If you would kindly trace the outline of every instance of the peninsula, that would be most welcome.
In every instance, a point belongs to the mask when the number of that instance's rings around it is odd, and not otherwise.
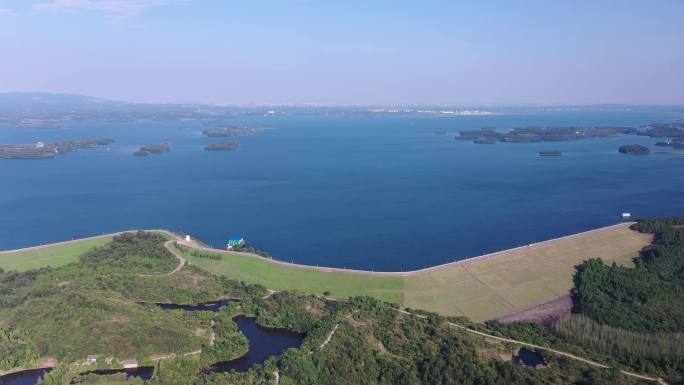
[[[7,159],[46,159],[53,158],[58,155],[77,151],[84,148],[91,148],[109,145],[115,141],[111,139],[99,139],[97,140],[76,140],[50,143],[38,142],[32,145],[0,145],[0,158]]]
[[[684,148],[684,123],[679,122],[671,123],[655,123],[639,127],[564,127],[546,126],[518,127],[506,132],[497,130],[492,127],[484,127],[478,130],[469,130],[460,132],[454,139],[459,140],[470,140],[477,144],[491,144],[500,142],[511,143],[527,143],[550,142],[573,141],[577,140],[609,138],[621,135],[635,135],[656,138],[667,138],[667,140],[656,143],[657,146],[670,147],[679,149]]]

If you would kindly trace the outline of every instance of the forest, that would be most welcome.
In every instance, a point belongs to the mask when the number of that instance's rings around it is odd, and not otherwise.
[[[633,226],[634,230],[654,234],[653,244],[642,250],[639,256],[634,260],[636,267],[630,268],[614,265],[607,265],[598,259],[587,260],[577,268],[573,293],[573,316],[556,324],[553,330],[568,341],[609,354],[624,364],[642,371],[659,372],[681,381],[684,370],[684,275],[684,218],[665,218],[640,221]]]
[[[608,266],[596,259],[587,261],[578,267],[575,279],[575,312],[582,314],[598,322],[636,332],[684,332],[684,263],[684,229],[680,224],[681,220],[672,219],[660,222],[644,222],[634,225],[636,230],[650,232],[655,230],[653,243],[642,251],[635,260],[636,268],[627,268],[614,265]]]

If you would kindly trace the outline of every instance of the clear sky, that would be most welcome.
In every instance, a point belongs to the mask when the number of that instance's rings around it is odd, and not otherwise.
[[[0,91],[40,91],[73,93],[124,100],[150,102],[200,102],[230,104],[305,103],[328,104],[471,104],[684,103],[684,0],[503,1],[299,0],[0,0]]]

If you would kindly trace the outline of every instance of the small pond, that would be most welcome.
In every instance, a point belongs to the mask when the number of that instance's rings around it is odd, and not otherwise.
[[[127,378],[138,377],[144,380],[149,380],[153,377],[154,373],[154,367],[149,366],[147,367],[143,367],[124,369],[110,369],[94,370],[81,373],[79,375],[87,375],[91,374],[98,375],[110,375],[120,373],[125,373]]]
[[[242,316],[239,316],[234,319],[240,331],[246,336],[249,341],[249,351],[242,357],[229,361],[219,362],[208,368],[208,372],[220,372],[220,373],[233,371],[242,372],[248,371],[253,365],[262,363],[268,358],[282,353],[289,348],[296,348],[300,346],[305,336],[301,334],[282,329],[273,329],[264,327],[257,325],[254,319]]]
[[[532,367],[535,367],[539,365],[545,365],[546,363],[542,356],[538,353],[532,350],[525,348],[521,348],[517,355],[513,356],[512,362],[515,364]]]
[[[207,302],[202,304],[194,305],[177,304],[161,303],[157,303],[155,304],[164,310],[176,310],[178,309],[188,311],[209,311],[216,312],[222,307],[228,304],[231,301],[228,299],[221,299],[223,300]]]
[[[46,369],[37,369],[27,370],[10,374],[0,377],[0,385],[33,385],[39,382],[43,378],[44,374],[52,370],[48,368]]]
[[[219,362],[205,369],[206,373],[215,372],[222,373],[232,371],[243,372],[247,371],[256,364],[262,363],[269,357],[280,354],[290,348],[295,348],[300,346],[304,338],[304,335],[286,330],[268,328],[257,325],[254,319],[242,316],[239,316],[234,318],[238,328],[246,337],[249,342],[249,351],[242,357],[229,361]],[[168,304],[156,303],[160,308],[166,310],[174,310],[181,309],[187,311],[211,311],[215,312],[230,302],[230,300],[225,299],[223,300],[196,305],[190,305]]]

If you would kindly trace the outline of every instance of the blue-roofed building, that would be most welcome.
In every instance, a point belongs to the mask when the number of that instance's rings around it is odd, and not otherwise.
[[[246,243],[245,242],[244,238],[240,237],[233,237],[228,240],[228,243],[226,247],[227,250],[233,250],[234,248],[238,248],[244,245]]]

